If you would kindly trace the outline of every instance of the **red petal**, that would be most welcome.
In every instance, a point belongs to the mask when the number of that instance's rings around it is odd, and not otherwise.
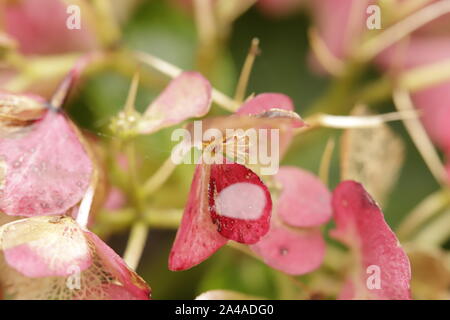
[[[248,244],[254,244],[263,236],[268,232],[272,206],[272,202],[270,194],[267,188],[257,175],[249,169],[242,165],[233,163],[233,164],[212,165],[209,187],[209,206],[213,222],[217,225],[217,229],[220,234],[229,239]]]
[[[63,114],[48,111],[42,120],[37,121],[31,128],[29,132],[22,132],[20,136],[9,137],[0,139],[0,163],[6,172],[4,181],[0,181],[0,209],[7,214],[27,216],[60,214],[64,212],[81,200],[90,182],[93,166],[77,135],[69,122]]]
[[[282,192],[276,204],[276,211],[279,217],[286,223],[293,226],[302,227],[306,227],[317,226],[323,224],[329,220],[332,214],[331,201],[331,194],[319,179],[307,171],[292,167],[281,167],[275,177],[276,181],[280,183],[282,187]]]
[[[318,268],[322,263],[325,251],[325,244],[320,230],[295,231],[273,222],[270,231],[258,243],[251,246],[252,250],[263,258],[265,263],[274,268],[293,275],[301,275],[312,271]]]
[[[139,131],[145,133],[150,133],[162,128],[177,124],[187,119],[195,117],[200,117],[208,113],[211,103],[211,86],[208,80],[200,74],[196,72],[184,72],[175,78],[147,109],[139,125]]]
[[[210,166],[198,165],[196,169],[190,191],[188,200],[180,226],[177,233],[176,238],[170,253],[169,260],[169,269],[175,271],[188,269],[202,262],[215,252],[221,247],[226,244],[227,239],[218,233],[215,226],[212,222],[208,207],[208,185],[210,173]]]
[[[354,249],[360,265],[355,266],[354,284],[355,292],[354,298],[397,299],[410,299],[410,264],[407,256],[400,246],[397,238],[385,221],[380,209],[360,184],[352,181],[345,181],[338,185],[333,194],[332,200],[336,229],[331,231],[331,235]],[[368,289],[366,283],[370,275],[367,268],[373,265],[380,267],[381,283],[380,289]]]

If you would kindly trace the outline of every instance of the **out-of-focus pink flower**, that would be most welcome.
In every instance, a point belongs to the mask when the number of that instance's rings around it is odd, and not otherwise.
[[[342,0],[338,1],[332,0],[316,0],[311,2],[313,16],[318,33],[324,42],[328,49],[336,58],[344,60],[350,54],[352,46],[358,43],[365,27],[365,21],[367,17],[366,10],[369,5],[375,1],[369,0]]]
[[[41,216],[15,221],[1,227],[0,232],[0,242],[7,267],[2,268],[3,277],[1,281],[6,283],[10,294],[17,299],[43,299],[47,298],[66,299],[149,299],[150,289],[140,277],[128,268],[119,256],[94,234],[86,230],[81,229],[72,218],[65,216]],[[70,280],[74,280],[72,288],[69,284]]]
[[[274,208],[270,231],[259,242],[251,246],[252,250],[262,257],[265,262],[272,267],[290,274],[298,275],[310,272],[320,266],[323,260],[325,251],[325,243],[319,227],[327,222],[330,218],[332,213],[331,206],[331,194],[318,178],[306,171],[293,167],[281,167],[275,177],[275,181],[281,186],[281,193],[276,202]]]
[[[429,23],[411,34],[410,38],[392,45],[377,56],[374,62],[383,70],[394,74],[398,74],[411,68],[422,67],[445,60],[450,59],[450,31],[448,23],[450,14],[446,14],[438,19]],[[352,48],[352,43],[359,43],[362,33],[367,32],[364,21],[368,16],[365,11],[371,1],[347,0],[342,1],[324,0],[314,1],[313,7],[317,25],[320,35],[333,55],[340,59],[346,59]],[[418,91],[413,93],[412,98],[415,106],[423,112],[423,122],[431,137],[446,153],[450,152],[450,80]],[[401,6],[403,1],[399,0],[397,5]]]
[[[126,196],[124,194],[119,188],[112,186],[114,187],[111,187],[107,196],[105,202],[103,206],[105,209],[112,210],[116,210],[121,208],[124,207],[127,202]]]
[[[344,181],[337,186],[333,193],[332,203],[336,228],[331,231],[331,236],[349,246],[354,254],[355,263],[351,267],[347,282],[342,289],[340,299],[411,299],[410,286],[411,275],[409,259],[404,251],[400,246],[397,238],[385,221],[380,209],[360,184],[352,181]]]
[[[37,54],[42,55],[86,51],[95,49],[97,45],[97,41],[93,32],[93,26],[89,25],[89,21],[85,19],[87,15],[81,12],[81,29],[70,29],[65,25],[69,15],[66,11],[69,4],[63,1],[57,0],[20,0],[18,1],[8,1],[2,5],[5,31],[18,42],[20,51],[25,54]]]
[[[413,33],[409,39],[394,45],[388,48],[377,57],[376,62],[382,69],[387,70],[395,71],[397,74],[410,69],[420,67],[424,67],[450,59],[450,33],[447,22],[450,14],[448,14],[428,24]],[[423,114],[422,119],[425,126],[432,139],[446,152],[450,152],[450,80],[421,90],[417,91],[412,94],[412,99],[414,104]]]

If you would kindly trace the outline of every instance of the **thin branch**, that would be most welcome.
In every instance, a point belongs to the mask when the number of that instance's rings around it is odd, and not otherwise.
[[[375,115],[361,116],[341,116],[318,113],[304,120],[307,126],[300,128],[295,131],[296,134],[302,133],[318,127],[322,127],[340,129],[365,128],[375,128],[387,122],[409,119],[417,119],[418,115],[417,111],[413,110],[407,110],[405,111],[388,113]]]
[[[123,259],[130,268],[134,270],[137,268],[139,262],[146,244],[147,237],[148,233],[148,229],[147,225],[143,222],[138,222],[133,225],[131,230],[127,246],[125,250]]]
[[[79,226],[84,229],[87,227],[89,220],[89,216],[95,189],[95,183],[91,183],[91,184],[87,190],[80,204],[76,220]]]
[[[314,52],[315,56],[326,71],[332,75],[337,76],[341,75],[344,69],[344,64],[341,60],[334,56],[323,39],[320,36],[315,28],[310,28],[308,32],[309,40],[313,52]]]
[[[323,153],[320,164],[319,169],[319,177],[326,186],[328,185],[329,174],[332,157],[335,146],[335,142],[334,138],[330,137],[328,140]]]
[[[135,101],[136,99],[139,82],[139,74],[137,71],[133,76],[132,80],[126,101],[125,105],[124,110],[126,114],[130,114],[134,113],[135,109]]]
[[[143,185],[142,189],[144,194],[147,196],[151,194],[155,191],[159,189],[161,185],[163,185],[170,176],[176,167],[176,164],[172,160],[170,156],[157,171],[157,172],[150,177]]]
[[[447,206],[450,202],[450,197],[447,190],[441,189],[429,195],[418,204],[406,217],[399,226],[397,230],[397,234],[400,239],[406,239],[412,235],[417,229],[436,214]]]
[[[434,63],[412,69],[403,73],[399,79],[399,87],[407,89],[410,91],[417,91],[443,82],[450,79],[450,59],[446,59]]]
[[[164,74],[172,78],[178,77],[177,76],[184,71],[183,70],[159,58],[144,52],[139,51],[135,51],[134,54],[138,61],[146,64]],[[233,112],[237,109],[238,105],[235,101],[223,93],[214,88],[212,90],[212,98],[215,103],[228,111]]]
[[[251,44],[250,48],[243,66],[239,79],[235,95],[235,101],[240,104],[244,101],[247,87],[250,76],[256,56],[260,53],[259,44],[259,38],[253,38]]]
[[[437,152],[429,138],[420,120],[416,118],[411,119],[404,119],[403,122],[409,134],[415,145],[437,182],[443,186],[447,186],[446,177],[446,171]],[[414,107],[409,94],[406,90],[398,89],[394,91],[393,96],[394,104],[399,112],[413,111]]]

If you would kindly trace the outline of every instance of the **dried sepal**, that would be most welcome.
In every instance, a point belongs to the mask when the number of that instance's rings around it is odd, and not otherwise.
[[[404,143],[385,123],[375,128],[346,129],[341,139],[341,180],[354,180],[363,184],[368,191],[378,202],[383,203],[392,189],[398,178],[404,159]],[[351,113],[354,115],[369,115],[367,107],[359,106]]]
[[[94,234],[86,230],[81,230],[72,218],[65,216],[54,216],[52,217],[34,217],[11,223],[2,229],[3,237],[10,248],[5,248],[4,257],[0,258],[0,282],[5,291],[6,298],[15,299],[61,299],[65,300],[96,299],[110,300],[121,299],[148,299],[150,294],[150,288],[141,278],[126,266],[122,259]],[[22,251],[22,261],[28,261],[28,265],[18,265],[8,257],[8,250],[14,249],[16,241],[19,247],[25,245],[33,249]],[[89,264],[80,263],[78,252],[85,258],[87,253],[89,258]],[[53,256],[54,260],[40,260],[31,262],[36,255],[41,258]],[[45,266],[49,268],[45,272],[36,273],[32,270],[37,264],[43,272]],[[55,239],[51,242],[56,248],[50,248],[47,239]],[[50,263],[41,264],[37,261],[46,261]],[[23,224],[18,228],[14,228],[18,223]],[[61,256],[54,256],[57,250]],[[65,263],[54,264],[61,261]],[[55,264],[60,267],[55,269]],[[56,244],[58,238],[60,243]]]
[[[0,126],[25,126],[31,121],[41,118],[47,110],[47,105],[44,99],[38,96],[32,95],[22,95],[5,92],[0,92]]]

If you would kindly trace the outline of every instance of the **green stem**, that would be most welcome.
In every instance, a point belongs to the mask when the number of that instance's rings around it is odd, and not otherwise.
[[[124,260],[130,268],[134,270],[137,268],[145,246],[148,233],[148,228],[146,224],[142,221],[138,221],[138,222],[134,224],[131,230],[130,235],[124,255]]]

